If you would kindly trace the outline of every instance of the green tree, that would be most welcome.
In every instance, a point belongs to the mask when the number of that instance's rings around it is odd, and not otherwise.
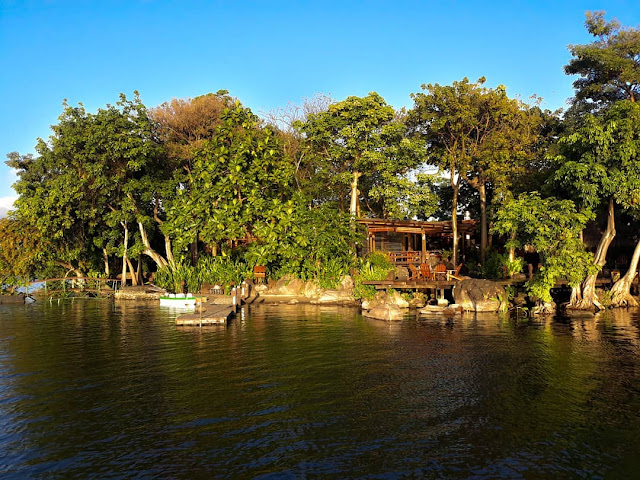
[[[239,102],[223,111],[220,124],[215,128],[212,138],[203,143],[202,148],[196,151],[190,175],[190,189],[178,188],[176,198],[167,200],[166,207],[167,220],[162,225],[163,232],[175,239],[176,250],[182,252],[199,237],[215,253],[221,248],[230,249],[242,243],[248,243],[254,239],[254,229],[256,224],[274,219],[271,213],[290,198],[293,169],[292,163],[284,156],[281,142],[271,126],[262,127],[257,117]]]
[[[0,286],[8,285],[15,286],[30,280],[37,273],[39,265],[47,254],[48,250],[46,242],[41,237],[37,229],[30,225],[10,217],[0,218]]]
[[[221,125],[223,112],[234,105],[234,101],[224,89],[214,94],[210,93],[190,99],[174,99],[150,110],[150,116],[156,124],[158,136],[165,148],[167,158],[166,167],[168,174],[159,182],[155,182],[156,191],[154,219],[161,228],[165,217],[162,205],[169,203],[175,198],[178,192],[189,195],[196,195],[193,189],[193,178],[192,173],[197,152],[216,135],[217,128]],[[196,265],[198,256],[198,236],[197,231],[194,236],[195,240],[190,245],[192,265]],[[165,235],[167,256],[170,257],[172,249],[170,236]]]
[[[596,116],[589,114],[584,117],[582,126],[573,132],[562,137],[559,142],[559,167],[555,175],[555,180],[561,186],[586,209],[595,210],[603,201],[607,206],[607,225],[596,250],[594,258],[595,266],[604,267],[608,249],[615,236],[615,209],[617,205],[628,209],[640,200],[639,188],[640,166],[638,159],[638,146],[640,135],[640,107],[631,101],[619,101]],[[572,308],[583,309],[602,308],[595,291],[596,273],[586,276],[580,287],[574,288],[570,304]]]
[[[619,100],[625,99],[635,102],[640,94],[640,30],[621,26],[618,20],[606,21],[604,11],[586,12],[585,27],[596,40],[591,43],[583,45],[570,45],[569,49],[573,57],[565,68],[566,74],[581,76],[574,83],[575,92],[574,109],[580,111],[592,111],[606,107]]]
[[[161,147],[155,138],[152,125],[137,94],[132,101],[122,95],[116,105],[110,105],[94,114],[86,112],[83,106],[72,107],[65,104],[58,123],[52,127],[53,133],[48,142],[40,139],[36,147],[37,157],[10,154],[7,164],[18,171],[18,181],[13,186],[20,195],[16,203],[16,218],[34,226],[43,238],[48,239],[53,261],[82,277],[101,257],[105,259],[105,271],[108,272],[108,258],[122,238],[114,234],[114,229],[122,226],[127,237],[130,224],[137,224],[139,231],[137,250],[149,256],[161,267],[167,261],[154,250],[147,233],[152,194],[148,189],[151,178],[165,171],[160,163]],[[128,238],[120,251],[123,258],[123,264],[127,264]]]
[[[483,87],[485,77],[472,84],[467,78],[448,86],[434,84],[422,85],[424,92],[413,94],[414,106],[409,115],[409,123],[413,135],[423,139],[427,147],[427,163],[448,172],[453,195],[452,214],[454,263],[456,263],[458,242],[457,225],[458,195],[463,180],[477,190],[480,198],[481,248],[481,260],[485,258],[488,235],[487,208],[487,185],[491,184],[495,190],[501,189],[504,196],[516,175],[523,172],[525,163],[531,158],[534,145],[537,140],[541,121],[537,110],[507,96],[504,86],[493,89]]]
[[[546,313],[552,300],[550,291],[557,279],[565,277],[570,285],[574,286],[580,283],[584,276],[595,271],[592,255],[586,251],[580,237],[580,233],[591,216],[589,211],[581,212],[576,210],[574,203],[569,200],[560,200],[553,198],[543,198],[535,191],[511,200],[500,207],[496,213],[493,232],[514,237],[522,245],[532,245],[540,255],[543,267],[527,284],[528,291],[538,304],[538,311]]]
[[[349,97],[343,101],[332,104],[324,111],[309,114],[304,122],[296,122],[297,129],[304,135],[315,165],[315,182],[322,187],[324,200],[334,200],[343,206],[350,197],[349,212],[354,216],[359,216],[362,201],[371,213],[385,217],[403,215],[397,208],[397,200],[406,194],[408,186],[404,175],[417,164],[414,144],[405,137],[405,126],[392,107],[388,105],[380,95],[374,92],[364,97]]]

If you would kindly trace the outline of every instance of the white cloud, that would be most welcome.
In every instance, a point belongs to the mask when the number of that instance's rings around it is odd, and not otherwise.
[[[10,196],[0,197],[0,218],[2,218],[6,216],[7,212],[11,209],[12,209],[14,201],[19,197],[16,195],[14,196]]]

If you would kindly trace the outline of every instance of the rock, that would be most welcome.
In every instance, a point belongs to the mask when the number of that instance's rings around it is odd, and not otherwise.
[[[443,309],[443,314],[446,316],[452,316],[461,315],[464,313],[464,309],[459,305],[455,304],[451,304]]]
[[[361,301],[361,308],[364,310],[369,310],[377,306],[379,306],[379,302],[378,302],[374,299],[370,300],[366,299]]]
[[[437,301],[437,305],[445,307],[449,305],[449,301],[445,298],[438,298]]]
[[[552,315],[556,313],[556,306],[555,302],[541,302],[535,306],[532,310],[532,315]]]
[[[263,284],[257,284],[253,286],[253,290],[257,293],[266,292],[264,291],[268,290],[268,286],[266,284],[262,283]]]
[[[323,292],[321,296],[317,299],[318,303],[338,303],[352,301],[353,299],[351,295],[346,294],[341,290],[332,289],[328,289]]]
[[[305,282],[299,279],[289,275],[286,275],[280,279],[276,282],[274,286],[269,288],[269,295],[277,295],[292,296],[299,295],[303,290],[305,286]]]
[[[398,281],[407,281],[409,278],[409,270],[405,267],[396,267],[395,272],[395,276]]]
[[[394,305],[400,308],[409,308],[409,302],[403,298],[401,294],[397,291],[393,291],[393,293],[389,295],[387,295],[387,299],[385,303],[392,305]]]
[[[25,302],[25,295],[23,294],[17,294],[15,295],[0,295],[0,304],[24,304]]]
[[[503,287],[496,283],[488,280],[480,279],[465,279],[454,286],[453,293],[455,303],[461,306],[465,311],[486,312],[497,312],[507,309],[507,296]]]
[[[299,302],[296,298],[292,299],[287,303],[291,305],[295,305],[299,303]]]
[[[352,277],[348,275],[347,275],[342,278],[339,289],[350,296],[353,295],[354,288],[355,286]]]
[[[428,305],[418,311],[421,314],[429,314],[433,315],[434,314],[439,315],[444,314],[445,307],[434,305]]]
[[[304,283],[304,285],[302,288],[301,294],[308,298],[316,298],[322,295],[323,289],[318,285],[315,282],[309,281]]]
[[[423,308],[426,304],[426,300],[425,298],[420,296],[416,296],[409,301],[409,307],[412,308]]]
[[[394,305],[382,305],[373,308],[369,310],[363,312],[363,316],[371,318],[379,319],[389,321],[402,320],[405,314],[405,310],[398,307]]]

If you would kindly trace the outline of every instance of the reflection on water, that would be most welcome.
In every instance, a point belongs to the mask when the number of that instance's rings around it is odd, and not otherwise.
[[[227,327],[179,329],[173,325],[173,313],[149,304],[78,300],[27,306],[0,306],[0,473],[7,477],[149,477],[190,478],[275,476],[285,478],[309,477],[546,478],[632,477],[640,465],[640,364],[639,313],[618,310],[583,319],[516,320],[498,316],[467,316],[456,320],[411,318],[397,324],[365,319],[352,309],[309,306],[261,306],[243,312]]]

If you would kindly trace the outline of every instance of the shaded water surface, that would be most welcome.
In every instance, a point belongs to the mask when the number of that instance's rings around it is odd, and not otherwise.
[[[23,306],[0,306],[0,475],[7,478],[255,478],[634,478],[640,471],[640,314],[620,312],[579,320],[520,321],[492,316],[449,321],[434,318],[390,324],[363,318],[352,309],[293,306],[262,306],[246,311],[227,327],[180,329],[173,325],[174,314],[153,305],[90,300]]]

